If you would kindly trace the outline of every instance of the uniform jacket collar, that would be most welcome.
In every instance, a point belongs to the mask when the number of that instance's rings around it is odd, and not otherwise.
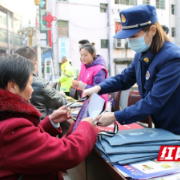
[[[0,120],[9,119],[7,118],[16,117],[25,117],[28,119],[27,117],[31,117],[31,116],[35,117],[32,119],[34,119],[38,120],[41,115],[41,113],[33,106],[32,106],[30,102],[25,101],[19,96],[8,91],[1,89],[0,90]],[[32,123],[36,124],[35,122]]]
[[[143,96],[144,98],[144,89],[143,91],[145,82],[145,76],[148,69],[148,68],[153,60],[156,54],[155,54],[150,50],[147,51],[143,53],[140,53],[138,54],[140,63],[141,63],[140,70],[140,77],[141,81],[140,79],[142,85],[140,89],[139,90],[142,98]]]

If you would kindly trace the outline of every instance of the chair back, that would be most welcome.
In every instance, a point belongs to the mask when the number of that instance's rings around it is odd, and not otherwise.
[[[109,93],[109,94],[113,100],[112,105],[112,109],[111,107],[112,112],[114,112],[120,110],[120,101],[121,91],[116,91],[118,92]]]
[[[69,92],[69,96],[77,100],[78,99],[77,96],[77,90],[71,87]]]
[[[139,92],[140,91],[131,90],[129,93],[128,102],[128,106],[130,106],[136,104],[141,98]],[[145,124],[147,124],[144,126],[148,126],[150,129],[152,126],[152,120],[150,116],[146,117],[148,118],[144,118],[144,119],[139,121],[140,123]]]

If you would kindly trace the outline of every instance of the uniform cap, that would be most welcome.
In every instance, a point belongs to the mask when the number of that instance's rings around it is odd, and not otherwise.
[[[158,21],[156,10],[156,9],[154,6],[150,5],[138,5],[121,11],[119,15],[120,15],[120,19],[122,26],[122,30],[118,32],[114,36],[114,38],[121,39],[129,38],[130,37],[135,34],[146,26],[151,25]]]

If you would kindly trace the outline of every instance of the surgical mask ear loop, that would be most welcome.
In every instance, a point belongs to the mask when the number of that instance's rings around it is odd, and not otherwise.
[[[148,31],[148,29],[143,36],[143,38],[144,38]],[[151,44],[152,40],[151,38],[151,42],[147,44],[147,45]],[[145,38],[144,40],[144,41],[146,45]]]

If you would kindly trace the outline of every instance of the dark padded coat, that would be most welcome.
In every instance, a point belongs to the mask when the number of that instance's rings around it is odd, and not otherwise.
[[[45,79],[41,78],[34,74],[33,75],[33,82],[32,86],[34,91],[32,94],[32,98],[30,100],[31,102],[41,113],[42,114],[40,119],[42,120],[43,119],[49,114],[49,109],[57,109],[63,105],[68,103],[67,102],[66,98],[64,95],[60,94],[60,92],[55,89],[51,87],[50,83]]]

